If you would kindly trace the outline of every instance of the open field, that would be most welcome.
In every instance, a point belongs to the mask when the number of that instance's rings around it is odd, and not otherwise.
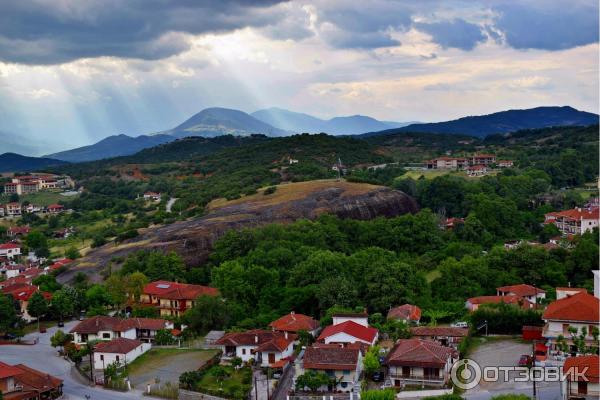
[[[171,382],[178,383],[179,375],[184,372],[198,369],[217,352],[213,350],[189,349],[167,348],[153,348],[146,353],[138,358],[128,365],[128,370],[130,378],[134,386],[141,388],[148,383],[153,384],[156,378],[160,379],[161,383]]]
[[[322,180],[317,180],[302,182],[281,184],[276,186],[277,190],[274,193],[267,195],[263,193],[266,188],[259,189],[258,193],[233,200],[219,199],[214,200],[208,204],[208,210],[213,210],[233,205],[244,203],[251,205],[273,205],[296,200],[306,197],[307,194],[332,187],[333,186],[344,189],[342,197],[358,195],[366,193],[378,187],[379,186],[363,183],[354,183],[343,181],[339,181],[336,179],[326,179]]]
[[[27,194],[19,196],[19,202],[27,201],[34,205],[45,206],[56,203],[60,201],[69,200],[76,198],[79,195],[66,197],[57,192],[42,191],[35,193]],[[1,195],[0,198],[0,202],[4,202],[8,201],[8,196]]]
[[[429,170],[410,170],[396,179],[412,178],[414,180],[421,178],[421,176],[425,179],[433,179],[440,176],[449,175],[472,179],[476,179],[481,177],[471,177],[466,174],[466,172],[447,169],[433,169]],[[494,171],[490,171],[484,176],[492,176],[496,175],[499,171],[495,170]]]

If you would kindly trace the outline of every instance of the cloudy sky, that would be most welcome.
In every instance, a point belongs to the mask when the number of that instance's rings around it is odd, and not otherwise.
[[[464,1],[446,0],[297,0],[288,2],[225,0],[0,0],[0,138],[29,148],[22,150],[40,154],[87,144],[116,133],[135,135],[169,129],[205,107],[220,106],[251,112],[264,107],[276,106],[323,117],[362,114],[385,120],[406,121],[437,121],[513,108],[524,108],[542,105],[567,105],[593,112],[598,112],[598,0],[468,0]]]

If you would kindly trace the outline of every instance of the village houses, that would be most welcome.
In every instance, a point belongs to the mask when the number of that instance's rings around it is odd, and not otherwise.
[[[63,380],[38,370],[34,369],[23,364],[10,365],[0,361],[0,391],[2,399],[11,400],[25,400],[54,399],[62,397],[63,389]]]
[[[84,344],[90,341],[100,340],[109,341],[118,338],[134,339],[146,343],[151,343],[153,342],[157,332],[164,329],[173,331],[174,327],[173,323],[164,319],[144,318],[132,318],[124,319],[108,316],[95,316],[86,319],[78,323],[70,332],[73,336],[73,342],[76,344]]]
[[[223,353],[223,358],[226,359],[237,357],[246,362],[253,359],[257,365],[266,367],[270,366],[274,368],[283,366],[290,358],[293,354],[294,346],[297,341],[297,335],[286,332],[280,332],[256,329],[243,332],[235,332],[227,333],[215,342],[215,345],[220,346]]]
[[[143,305],[155,306],[159,309],[161,316],[172,316],[177,317],[183,315],[186,311],[194,306],[196,299],[202,296],[218,296],[218,290],[212,287],[174,282],[166,281],[161,281],[163,280],[150,283],[144,286],[139,302]]]
[[[339,345],[316,343],[306,349],[300,368],[301,373],[308,371],[324,372],[329,378],[335,378],[335,386],[330,389],[344,392],[357,391],[361,389],[359,389],[363,355],[359,346],[347,346],[343,347]],[[327,392],[330,388],[324,386],[318,389]]]
[[[115,363],[119,365],[127,365],[152,348],[150,344],[134,339],[119,337],[108,341],[99,343],[95,346],[93,355],[94,357],[93,363],[96,370],[104,370],[109,365]]]
[[[589,209],[578,208],[562,211],[549,213],[545,214],[545,220],[544,224],[554,224],[563,235],[580,235],[591,231],[599,226],[599,221],[600,215],[598,207],[588,208]]]
[[[409,324],[419,324],[421,316],[422,311],[418,306],[409,304],[405,304],[400,306],[392,308],[388,311],[387,319],[401,320]]]

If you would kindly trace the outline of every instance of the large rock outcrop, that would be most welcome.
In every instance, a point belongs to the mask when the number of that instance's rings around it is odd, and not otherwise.
[[[142,231],[139,237],[118,245],[108,244],[92,251],[65,272],[58,277],[60,282],[69,282],[78,271],[83,271],[94,281],[100,280],[99,273],[114,256],[124,256],[134,251],[144,249],[154,249],[162,251],[174,251],[181,255],[188,265],[198,265],[206,261],[214,242],[229,230],[260,226],[271,223],[288,223],[302,218],[313,219],[324,213],[334,214],[340,217],[366,220],[381,216],[390,217],[418,211],[418,206],[415,200],[403,192],[380,186],[340,181],[324,180],[279,185],[275,193],[268,195],[261,193],[232,201],[216,201],[210,204],[206,216],[162,226],[148,228]]]

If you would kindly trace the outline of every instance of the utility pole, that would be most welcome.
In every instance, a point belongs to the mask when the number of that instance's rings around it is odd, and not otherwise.
[[[89,355],[90,363],[90,379],[92,383],[93,384],[94,384],[93,371],[94,368],[93,363],[93,346],[90,346],[90,351]],[[88,345],[89,347],[89,344]]]
[[[537,392],[536,389],[536,382],[535,375],[532,370],[532,372],[531,377],[532,375],[533,393],[533,398],[536,399]],[[536,356],[536,349],[535,351],[536,343],[536,339],[532,340],[533,351],[532,360],[532,366],[535,366]]]

